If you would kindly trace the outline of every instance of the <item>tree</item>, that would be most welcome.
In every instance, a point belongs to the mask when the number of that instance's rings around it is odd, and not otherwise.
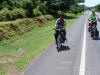
[[[100,4],[96,6],[95,5],[95,10],[99,12],[100,12]]]

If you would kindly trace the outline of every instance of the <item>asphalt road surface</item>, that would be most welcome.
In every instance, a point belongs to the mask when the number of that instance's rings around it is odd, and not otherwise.
[[[88,11],[86,11],[85,14],[84,14],[78,18],[76,22],[67,30],[67,36],[70,43],[68,48],[66,44],[62,48],[60,52],[57,52],[55,43],[53,43],[46,49],[48,50],[43,51],[39,56],[32,60],[32,61],[27,67],[24,72],[24,75],[100,75],[100,38],[98,38],[95,40],[91,40],[91,37],[89,36],[88,29],[88,17],[90,12]],[[100,32],[100,24],[98,21],[98,29]],[[100,18],[100,13],[99,16]]]

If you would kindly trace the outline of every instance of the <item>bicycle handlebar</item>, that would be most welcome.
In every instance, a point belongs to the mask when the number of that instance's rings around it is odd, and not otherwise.
[[[53,30],[59,30],[57,31],[63,30],[65,29],[57,29],[53,28]]]

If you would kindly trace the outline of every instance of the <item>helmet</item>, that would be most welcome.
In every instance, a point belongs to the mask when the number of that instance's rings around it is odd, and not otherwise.
[[[58,15],[61,17],[62,15],[64,17],[66,15],[63,14]]]
[[[92,12],[95,12],[95,9],[92,9]]]

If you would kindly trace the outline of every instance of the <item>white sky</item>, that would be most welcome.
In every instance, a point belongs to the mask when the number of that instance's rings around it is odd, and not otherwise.
[[[85,4],[84,2],[85,5],[90,7],[94,6],[98,4],[100,4],[100,0],[85,0]]]

